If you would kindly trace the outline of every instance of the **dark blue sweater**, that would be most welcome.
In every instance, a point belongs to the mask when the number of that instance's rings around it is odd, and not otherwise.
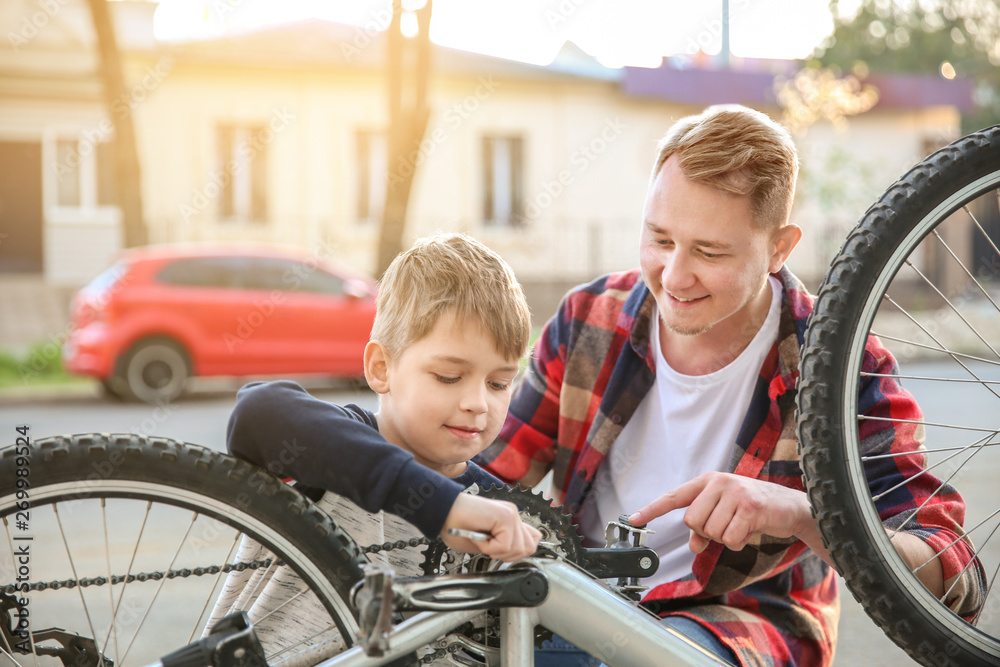
[[[448,478],[416,462],[412,454],[386,440],[379,432],[374,413],[353,404],[340,406],[316,399],[295,382],[287,381],[250,383],[239,390],[236,404],[227,428],[227,446],[231,454],[265,468],[279,477],[293,479],[306,487],[325,489],[346,497],[363,509],[373,513],[382,510],[401,516],[430,538],[438,535],[457,495],[474,482],[482,486],[501,485],[500,481],[472,462],[458,478]]]

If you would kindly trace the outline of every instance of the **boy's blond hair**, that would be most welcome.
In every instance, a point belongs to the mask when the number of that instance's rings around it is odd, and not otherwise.
[[[396,358],[412,343],[424,337],[444,314],[451,312],[458,318],[476,317],[493,337],[498,352],[508,359],[520,359],[526,352],[530,336],[530,312],[522,289],[509,266],[498,254],[470,236],[462,234],[439,234],[419,240],[393,260],[380,281],[376,314],[370,339],[381,342],[391,357]]]
[[[798,169],[797,150],[788,131],[763,113],[738,105],[711,106],[700,114],[683,118],[675,123],[657,145],[658,153],[654,166],[651,181],[655,179],[665,161],[676,153],[683,174],[691,181],[700,182],[734,194],[749,196],[754,221],[760,229],[774,229],[786,224],[791,209]]]

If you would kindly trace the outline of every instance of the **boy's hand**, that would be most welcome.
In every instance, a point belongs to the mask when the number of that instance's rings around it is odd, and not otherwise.
[[[469,553],[483,553],[495,559],[512,561],[534,555],[541,537],[540,531],[522,522],[517,508],[513,503],[485,498],[462,492],[456,499],[441,531],[441,536],[446,544],[453,549]],[[478,542],[449,534],[449,528],[458,528],[485,533],[491,536],[486,542]]]

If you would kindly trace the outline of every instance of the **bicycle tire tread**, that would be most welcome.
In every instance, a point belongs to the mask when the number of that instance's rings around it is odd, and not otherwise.
[[[104,478],[144,482],[181,489],[210,497],[266,523],[309,558],[332,587],[346,600],[351,586],[362,577],[361,566],[365,561],[355,541],[307,498],[262,468],[214,450],[168,438],[116,433],[90,433],[50,437],[33,441],[30,446],[31,486],[33,490],[54,484],[79,483],[79,498],[86,498],[88,481]],[[13,470],[18,453],[16,447],[5,447],[0,452],[0,471]],[[0,498],[10,498],[15,492],[15,474],[1,474],[0,479]],[[256,502],[245,493],[250,490],[264,502]],[[239,504],[234,502],[241,492],[248,496]],[[12,508],[0,505],[0,513],[6,514]],[[163,466],[170,466],[170,475],[163,474]]]
[[[869,294],[898,237],[933,210],[942,197],[980,172],[1000,171],[1000,125],[963,138],[943,148],[910,169],[870,207],[842,245],[817,296],[807,327],[801,359],[798,399],[799,421],[799,446],[807,492],[826,547],[855,598],[862,602],[866,611],[901,648],[919,662],[941,665],[995,664],[996,657],[987,656],[968,645],[959,647],[951,636],[924,623],[914,624],[906,599],[896,595],[899,586],[885,578],[884,558],[853,519],[855,507],[845,507],[845,497],[857,504],[843,471],[846,467],[841,451],[840,426],[836,417],[846,387],[841,368],[861,316],[856,300]]]

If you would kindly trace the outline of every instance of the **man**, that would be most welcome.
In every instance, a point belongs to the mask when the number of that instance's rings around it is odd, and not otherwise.
[[[789,220],[797,172],[797,152],[787,131],[764,115],[743,107],[715,107],[676,123],[660,143],[643,213],[639,270],[607,275],[568,294],[538,340],[531,365],[517,390],[498,440],[479,457],[489,471],[507,480],[531,485],[553,470],[553,495],[573,512],[588,542],[602,544],[605,524],[623,514],[657,532],[648,541],[662,559],[644,603],[723,658],[745,665],[824,665],[832,662],[839,609],[836,580],[805,495],[797,451],[794,395],[800,347],[813,300],[784,265],[802,234]],[[955,490],[925,474],[920,475],[922,456],[894,457],[878,474],[906,477],[913,499],[929,499],[892,540],[912,568],[929,561],[917,574],[939,596],[954,578],[968,578],[951,607],[961,614],[979,604],[974,568],[962,569],[974,556],[960,529],[965,505]],[[914,399],[889,378],[862,386],[862,404],[871,405],[867,414],[919,419]],[[864,434],[865,451],[913,452],[923,436],[913,425],[881,422]],[[869,340],[865,371],[893,373],[896,362],[876,339]],[[898,527],[919,505],[879,503],[887,528]],[[537,664],[593,664],[588,658],[568,656],[562,663],[547,656]]]

